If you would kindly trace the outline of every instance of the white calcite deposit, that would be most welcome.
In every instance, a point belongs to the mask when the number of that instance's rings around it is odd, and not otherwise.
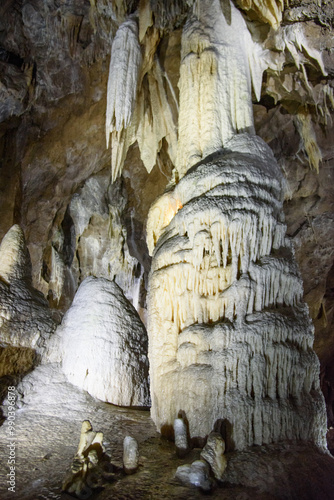
[[[125,436],[123,443],[123,464],[125,473],[129,475],[135,473],[138,467],[139,457],[139,453],[138,444],[135,438],[129,436]]]
[[[181,177],[185,171],[199,160],[216,151],[230,139],[234,133],[254,131],[251,95],[251,77],[248,56],[247,44],[252,45],[251,37],[241,13],[231,4],[231,21],[226,20],[219,1],[204,0],[199,7],[199,13],[189,16],[182,33],[182,44],[179,88],[180,92],[179,137],[177,159],[177,169]]]
[[[81,284],[76,294],[72,305],[66,314],[61,325],[57,330],[58,346],[58,356],[62,361],[62,369],[70,382],[88,392],[93,396],[107,402],[122,406],[145,406],[149,403],[147,344],[147,335],[144,327],[137,313],[116,283],[100,278],[88,277]],[[53,360],[54,358],[55,345],[49,350],[53,350]]]
[[[139,41],[138,21],[134,14],[120,26],[113,41],[111,54],[107,96],[106,123],[106,136],[107,148],[111,143],[111,156],[112,176],[114,181],[122,171],[127,152],[130,146],[137,141],[140,151],[141,158],[148,172],[152,170],[156,162],[157,154],[161,150],[163,137],[167,140],[169,156],[174,161],[176,155],[177,133],[170,105],[167,100],[166,85],[171,88],[166,74],[164,74],[157,58],[153,58],[159,36],[156,32],[152,39],[147,37],[144,52],[147,57],[143,63],[142,58],[142,51]]]
[[[199,488],[205,492],[209,492],[212,488],[212,481],[209,476],[210,470],[208,464],[203,460],[195,460],[192,464],[188,464],[182,465],[178,467],[175,474],[175,478],[182,483],[187,486],[194,486]]]
[[[232,439],[237,449],[254,444],[268,443],[284,439],[309,439],[320,445],[324,444],[325,416],[319,385],[319,363],[313,351],[313,329],[306,306],[302,300],[302,286],[289,240],[285,236],[285,227],[282,221],[282,176],[270,149],[259,138],[240,135],[232,139],[223,153],[210,157],[193,167],[172,190],[164,194],[152,207],[148,223],[148,242],[154,248],[149,293],[149,348],[152,406],[152,417],[160,431],[163,426],[172,425],[180,409],[186,413],[191,436],[206,436],[218,420],[227,419],[232,427]],[[169,223],[163,219],[169,201],[179,207]]]
[[[201,453],[201,459],[205,460],[209,464],[214,475],[216,479],[221,480],[227,465],[227,460],[224,454],[225,450],[225,443],[222,437],[219,433],[215,432],[211,432],[208,437],[207,442]]]
[[[319,364],[313,349],[313,329],[306,306],[302,299],[303,290],[290,242],[287,238],[282,211],[284,181],[282,174],[269,147],[254,134],[251,106],[251,72],[247,63],[249,33],[241,15],[231,4],[230,19],[225,18],[218,1],[203,1],[204,9],[188,18],[183,31],[182,40],[178,158],[176,179],[181,179],[155,202],[150,211],[147,226],[147,243],[153,257],[149,283],[148,315],[149,353],[152,407],[151,414],[159,430],[169,429],[181,410],[187,416],[191,437],[206,437],[221,420],[230,433],[223,438],[237,449],[288,439],[310,440],[320,446],[325,446],[326,416],[319,384]]]
[[[106,120],[106,134],[107,148],[109,144],[110,135],[116,134],[121,134],[123,129],[129,125],[135,104],[139,74],[141,67],[142,59],[138,36],[138,25],[136,19],[132,17],[127,20],[119,27],[112,45],[108,84]]]
[[[173,427],[174,431],[174,438],[177,454],[181,457],[185,455],[186,455],[189,450],[188,435],[188,431],[186,425],[186,424],[183,419],[184,418],[176,418],[174,421]]]

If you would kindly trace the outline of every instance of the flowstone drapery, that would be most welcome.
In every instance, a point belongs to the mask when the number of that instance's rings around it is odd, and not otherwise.
[[[152,417],[159,429],[172,423],[180,410],[185,412],[189,421],[191,435],[204,437],[212,430],[217,420],[228,420],[232,428],[231,438],[238,450],[248,445],[267,443],[284,439],[309,439],[320,445],[324,443],[325,416],[319,387],[318,362],[312,349],[313,331],[306,306],[302,299],[302,285],[293,257],[293,252],[282,222],[282,176],[270,150],[260,138],[240,135],[230,141],[224,153],[206,159],[191,169],[174,189],[162,196],[151,209],[148,230],[153,257],[149,295],[149,353],[151,376]],[[167,206],[182,206],[167,225],[163,218]]]
[[[268,443],[286,439],[310,440],[322,447],[325,442],[325,412],[319,385],[319,364],[313,349],[313,328],[302,295],[302,284],[282,217],[283,177],[270,149],[260,138],[245,132],[253,133],[251,115],[250,72],[244,69],[247,37],[243,36],[244,22],[239,12],[231,5],[231,18],[227,24],[218,2],[204,2],[203,17],[190,16],[184,28],[182,40],[178,158],[176,179],[181,178],[151,207],[147,227],[148,246],[153,257],[149,283],[148,324],[152,417],[160,431],[170,428],[181,410],[186,413],[191,437],[208,435],[218,421],[223,421],[230,434],[227,439],[239,450],[250,445]],[[238,28],[239,45],[230,55],[228,48],[233,41],[224,24]],[[238,94],[230,84],[229,74],[238,82]]]

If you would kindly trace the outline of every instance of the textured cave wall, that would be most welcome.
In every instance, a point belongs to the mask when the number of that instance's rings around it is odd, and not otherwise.
[[[137,8],[137,2],[72,0],[5,0],[0,7],[0,146],[1,158],[0,181],[0,239],[15,222],[23,228],[31,256],[34,286],[44,293],[52,307],[66,311],[80,282],[89,274],[115,279],[132,300],[136,300],[144,318],[146,279],[150,264],[145,242],[145,227],[148,210],[155,198],[162,193],[171,176],[172,166],[166,142],[162,141],[157,163],[149,174],[143,166],[137,142],[129,149],[121,178],[112,187],[110,172],[110,151],[106,150],[104,133],[108,69],[112,40],[120,23]],[[331,401],[334,384],[334,336],[333,332],[334,294],[333,246],[334,219],[334,136],[332,103],[323,94],[323,85],[334,86],[333,7],[326,1],[290,1],[283,14],[282,27],[302,25],[311,46],[320,51],[327,75],[323,73],[316,60],[305,56],[304,72],[296,67],[292,55],[288,56],[279,75],[269,69],[264,75],[260,101],[253,100],[256,131],[271,147],[287,179],[286,199],[284,206],[289,235],[293,238],[297,258],[304,282],[304,292],[316,330],[315,348],[322,363],[323,385],[333,425]],[[188,6],[182,2],[172,2],[173,8],[166,9],[166,2],[151,2],[154,25],[159,34],[157,52],[160,64],[172,85],[165,88],[169,102],[173,102],[172,90],[178,100],[181,28]],[[261,41],[268,36],[269,28],[252,3],[254,7],[247,14]],[[310,115],[315,141],[306,144],[302,137],[300,116]],[[320,149],[319,174],[310,164],[311,152],[319,159],[316,142]],[[177,112],[172,104],[174,120]]]

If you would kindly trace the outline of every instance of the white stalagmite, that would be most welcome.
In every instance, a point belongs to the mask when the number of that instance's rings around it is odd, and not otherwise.
[[[237,95],[231,90],[228,71],[218,84],[219,72],[213,72],[206,86],[201,83],[203,69],[198,66],[203,54],[219,65],[220,58],[244,60],[244,49],[234,37],[242,37],[242,31],[230,35],[229,31],[222,31],[217,2],[204,2],[206,23],[211,18],[212,32],[203,31],[194,17],[188,19],[183,38],[180,98],[179,172],[181,179],[156,201],[150,211],[147,226],[148,246],[153,257],[149,282],[148,323],[152,417],[160,431],[172,426],[180,410],[188,419],[190,436],[206,437],[221,420],[230,434],[223,438],[240,450],[251,445],[275,442],[286,439],[308,440],[324,447],[326,425],[325,408],[319,385],[319,364],[313,349],[313,329],[306,306],[302,298],[302,284],[283,220],[282,210],[284,181],[282,174],[269,147],[258,137],[240,131],[231,118],[236,110],[251,123],[249,76],[235,68],[239,75],[238,88],[243,90]],[[213,50],[211,42],[215,36],[217,45],[229,46],[224,37],[234,40],[231,51]],[[186,102],[190,112],[181,112]],[[234,66],[234,61],[226,61],[226,66]],[[190,88],[195,89],[192,104]],[[200,50],[194,53],[196,43]]]
[[[208,437],[206,444],[201,453],[201,459],[205,460],[209,464],[214,475],[216,479],[221,480],[227,465],[227,460],[224,454],[225,450],[225,443],[222,437],[219,433],[215,432],[211,432]]]
[[[81,284],[70,307],[57,331],[58,345],[58,353],[53,349],[53,359],[61,359],[63,371],[70,382],[88,392],[93,396],[107,402],[122,406],[145,406],[149,405],[147,345],[147,335],[144,326],[132,305],[129,303],[116,283],[102,278],[96,278],[89,276]]]
[[[3,238],[0,247],[0,276],[4,281],[9,282],[13,279],[23,279],[31,283],[31,265],[30,256],[26,246],[24,235],[22,230],[19,225],[15,224],[9,230]]]
[[[149,293],[149,350],[152,408],[152,417],[159,429],[172,424],[181,409],[188,418],[191,437],[208,435],[218,420],[227,419],[232,425],[232,438],[238,450],[253,444],[268,443],[284,439],[300,439],[311,440],[320,445],[324,444],[325,415],[319,385],[317,358],[312,350],[313,332],[306,305],[302,301],[302,284],[295,264],[290,242],[285,236],[285,227],[281,220],[282,206],[282,176],[270,150],[259,138],[239,135],[228,143],[226,152],[205,160],[191,169],[173,190],[162,196],[152,208],[148,222],[148,240],[154,248]],[[180,208],[165,226],[162,217],[168,198]]]
[[[187,432],[187,428],[183,418],[176,418],[173,425],[174,431],[174,439],[177,452],[180,457],[184,456],[189,450],[188,437]]]
[[[9,230],[4,237],[0,245],[0,346],[5,347],[33,348],[40,357],[44,352],[46,343],[52,335],[56,327],[46,300],[42,294],[32,286],[31,264],[30,255],[25,242],[24,234],[19,225],[15,224]]]
[[[130,436],[125,436],[123,443],[123,460],[124,470],[126,474],[132,474],[136,471],[138,467],[139,455],[138,443],[137,443],[136,439]]]

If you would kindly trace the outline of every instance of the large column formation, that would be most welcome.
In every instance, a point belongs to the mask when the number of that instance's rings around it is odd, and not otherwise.
[[[270,149],[260,138],[244,133],[227,120],[219,143],[215,134],[201,136],[202,125],[194,141],[194,128],[186,109],[193,87],[199,91],[198,104],[204,100],[205,87],[200,85],[201,73],[192,72],[195,82],[189,86],[182,79],[193,54],[192,50],[188,59],[184,52],[182,60],[180,90],[179,182],[171,187],[151,207],[147,227],[147,241],[153,259],[149,282],[148,323],[152,417],[159,431],[170,428],[181,410],[186,413],[191,437],[206,437],[220,420],[230,431],[229,441],[238,449],[287,439],[308,440],[324,447],[326,423],[324,404],[319,385],[319,364],[313,349],[313,330],[307,307],[302,298],[303,289],[282,215],[283,191],[283,177]],[[234,102],[230,95],[217,102],[229,103],[230,111],[224,111],[226,116],[232,116],[234,111],[250,104],[236,95]],[[205,2],[208,11],[216,17],[217,2]],[[221,126],[220,114],[215,112],[210,127]],[[203,137],[209,139],[198,155],[195,150]],[[218,61],[221,56],[213,46],[212,54]],[[214,87],[218,93],[224,93],[223,84]],[[210,44],[210,36],[206,32],[206,52]],[[248,80],[248,74],[242,70],[239,76]],[[228,82],[224,92],[230,94]],[[220,42],[214,41],[224,47],[224,37]],[[221,30],[214,35],[224,36]]]
[[[260,138],[239,135],[230,141],[225,152],[200,162],[185,175],[174,189],[164,194],[151,209],[148,227],[148,237],[153,256],[149,290],[149,350],[152,408],[152,417],[159,430],[171,425],[180,410],[186,413],[192,436],[207,436],[218,420],[227,420],[232,430],[231,438],[238,450],[250,445],[274,442],[285,439],[310,440],[320,445],[324,444],[325,415],[319,384],[319,364],[313,349],[313,329],[306,304],[302,300],[302,282],[297,270],[290,241],[285,236],[286,228],[282,221],[282,176],[270,149]],[[164,216],[174,208],[174,215],[169,222]]]

